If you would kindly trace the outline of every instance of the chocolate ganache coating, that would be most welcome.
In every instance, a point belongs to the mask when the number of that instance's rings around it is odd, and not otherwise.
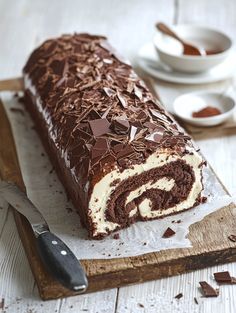
[[[48,40],[33,52],[23,70],[25,83],[25,103],[35,122],[36,126],[56,170],[80,215],[83,225],[88,229],[90,237],[101,238],[116,229],[123,228],[136,221],[148,219],[137,210],[130,215],[128,214],[145,199],[151,201],[152,210],[165,210],[187,199],[196,178],[191,164],[186,163],[193,153],[194,149],[190,137],[186,135],[148,90],[144,83],[135,73],[130,65],[110,46],[105,37],[86,34],[74,34]],[[103,216],[99,217],[103,210],[101,206],[94,211],[91,201],[96,186],[108,174],[114,171],[119,174],[110,184],[111,191],[104,208]],[[140,165],[145,164],[155,154],[158,159],[158,151],[167,153],[161,167],[157,168],[153,167],[147,172],[124,179],[119,176]],[[127,204],[127,197],[134,189],[143,184],[154,184],[156,179],[161,179],[165,177],[174,181],[171,191],[157,187],[149,188]],[[108,223],[102,231],[98,231],[99,221]],[[191,206],[198,204],[200,197],[199,191]],[[175,156],[180,158],[167,161]],[[102,204],[101,199],[93,200]],[[187,160],[181,159],[188,154]],[[202,160],[197,166],[202,167]],[[103,193],[97,198],[103,198]],[[154,214],[151,218],[158,218]]]

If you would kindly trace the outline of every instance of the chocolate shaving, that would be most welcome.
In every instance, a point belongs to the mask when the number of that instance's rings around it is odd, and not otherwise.
[[[162,238],[169,238],[173,236],[174,234],[175,236],[175,231],[168,227],[162,236]]]
[[[106,87],[103,88],[103,89],[106,94],[108,97],[112,97],[112,96],[116,95],[116,93],[113,89]]]
[[[134,94],[140,99],[138,100],[142,100],[142,90],[135,85],[134,86]]]
[[[80,91],[82,91],[88,88],[90,88],[96,85],[100,80],[98,79],[99,80],[92,81],[80,87],[79,88]]]
[[[153,109],[149,109],[149,110],[153,116],[154,117],[160,120],[165,123],[169,122],[167,121],[167,117],[163,114]]]
[[[204,297],[217,297],[219,294],[219,289],[215,289],[205,281],[201,281],[200,283],[199,281],[200,286],[201,286]]]
[[[96,137],[98,137],[107,133],[110,131],[110,124],[107,119],[104,119],[100,118],[102,119],[97,119],[89,121],[89,124],[93,134]]]
[[[117,96],[120,102],[124,108],[127,108],[127,103],[126,99],[122,96],[120,92],[117,92]]]

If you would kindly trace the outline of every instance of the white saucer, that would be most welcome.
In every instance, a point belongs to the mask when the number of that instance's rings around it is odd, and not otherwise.
[[[159,79],[170,82],[184,84],[199,84],[210,83],[226,79],[230,77],[235,73],[236,69],[236,52],[233,51],[226,60],[212,69],[206,72],[191,74],[178,72],[172,69],[160,61],[154,47],[153,43],[149,42],[140,49],[138,54],[140,67],[149,74]]]

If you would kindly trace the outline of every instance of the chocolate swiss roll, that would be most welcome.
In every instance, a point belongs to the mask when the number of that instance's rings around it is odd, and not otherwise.
[[[55,39],[48,40],[33,52],[23,70],[24,76],[26,105],[34,121],[39,134],[62,182],[79,213],[82,223],[87,229],[91,238],[99,239],[118,229],[124,228],[137,221],[144,221],[159,218],[189,209],[199,204],[201,197],[203,159],[193,146],[191,140],[168,114],[148,90],[143,81],[139,79],[130,65],[117,54],[104,37],[85,34],[65,35]]]

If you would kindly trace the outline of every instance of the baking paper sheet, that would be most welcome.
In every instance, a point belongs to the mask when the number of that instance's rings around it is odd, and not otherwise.
[[[145,222],[139,222],[126,229],[118,231],[120,239],[114,239],[114,234],[102,240],[89,240],[87,237],[87,232],[80,224],[79,216],[66,196],[63,188],[58,179],[50,162],[34,129],[33,123],[24,109],[15,99],[10,99],[9,96],[5,98],[5,106],[9,114],[13,130],[19,158],[24,179],[27,189],[28,196],[36,206],[40,209],[48,223],[52,231],[68,244],[71,249],[79,259],[107,259],[121,257],[135,256],[151,252],[155,252],[166,249],[181,248],[191,247],[191,241],[185,237],[188,235],[189,226],[201,220],[209,214],[235,201],[235,199],[227,195],[225,191],[213,173],[209,168],[205,168],[203,177],[205,186],[204,195],[208,197],[208,202],[185,212],[167,217],[157,220]],[[167,227],[172,228],[176,233],[172,238],[161,238]],[[24,111],[11,111],[11,107],[18,108]]]

